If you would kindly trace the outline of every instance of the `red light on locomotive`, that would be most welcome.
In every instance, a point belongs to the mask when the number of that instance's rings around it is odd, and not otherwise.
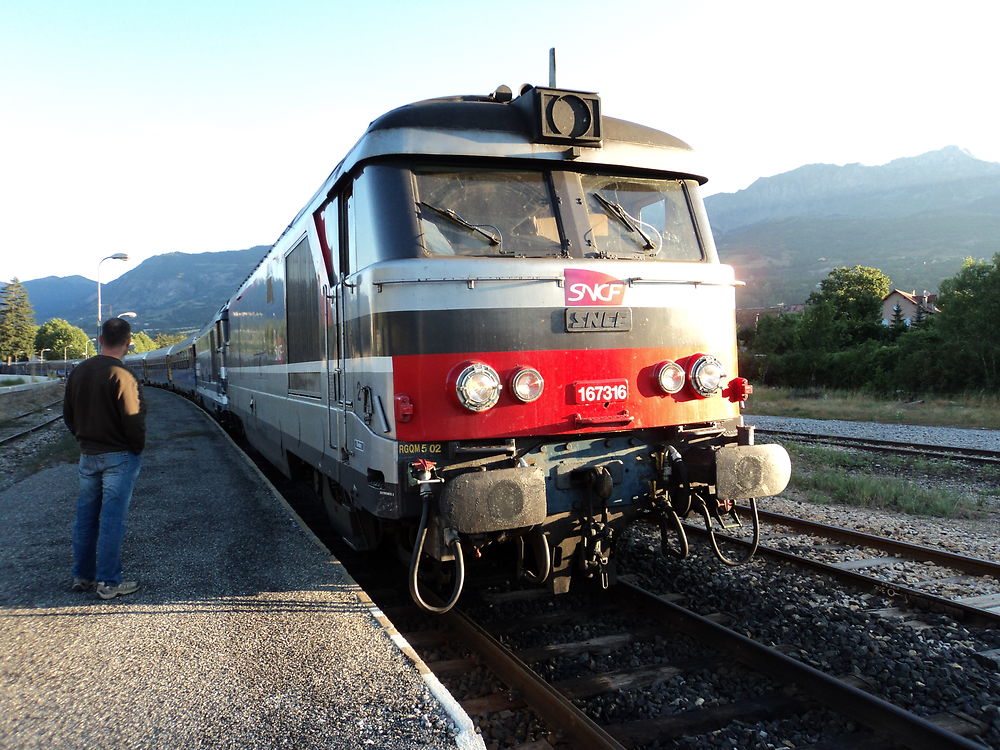
[[[753,393],[753,387],[745,378],[737,377],[730,381],[727,388],[721,394],[734,403],[743,402]]]

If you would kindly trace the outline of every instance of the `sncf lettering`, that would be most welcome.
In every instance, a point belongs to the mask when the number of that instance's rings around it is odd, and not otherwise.
[[[622,305],[626,286],[624,282],[602,273],[577,269],[566,269],[565,303],[569,305]]]
[[[604,303],[609,304],[619,304],[624,293],[624,284],[620,283],[599,283],[593,286],[579,283],[569,285],[566,299],[570,302],[584,302],[588,304]]]

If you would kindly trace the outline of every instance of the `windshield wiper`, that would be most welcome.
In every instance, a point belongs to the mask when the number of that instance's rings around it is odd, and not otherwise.
[[[471,231],[482,235],[487,238],[491,245],[497,246],[501,246],[501,239],[496,235],[481,228],[481,226],[475,225],[467,221],[460,216],[452,209],[444,209],[422,201],[417,203],[430,209],[454,223]]]
[[[643,248],[646,250],[654,250],[655,246],[648,235],[642,231],[637,221],[632,218],[624,209],[620,204],[610,201],[597,192],[592,193],[607,211],[612,216],[618,219],[629,231],[638,233],[642,238],[644,242]]]

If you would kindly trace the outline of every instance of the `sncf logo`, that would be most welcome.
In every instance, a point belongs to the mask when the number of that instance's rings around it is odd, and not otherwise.
[[[565,279],[565,305],[570,306],[592,306],[599,305],[616,306],[622,304],[626,286],[625,282],[599,272],[577,269],[566,269],[564,273]]]

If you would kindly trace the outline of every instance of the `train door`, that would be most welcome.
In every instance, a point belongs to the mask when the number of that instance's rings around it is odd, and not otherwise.
[[[340,200],[332,195],[314,216],[324,262],[331,285],[323,289],[326,302],[326,362],[328,433],[328,448],[332,459],[327,474],[336,481],[340,481],[340,466],[350,457],[346,445],[346,392],[344,372],[345,365],[344,298],[341,252],[342,245],[341,232]]]
[[[227,394],[227,372],[226,367],[229,342],[229,330],[228,309],[224,309],[221,319],[215,322],[215,337],[216,355],[213,361],[213,376],[217,378],[219,393],[224,396]]]
[[[344,299],[342,283],[338,282],[328,295],[330,324],[327,329],[328,333],[327,351],[328,377],[328,406],[330,446],[333,450],[338,465],[348,460],[349,454],[346,445],[346,412],[348,405],[346,400],[344,347],[343,306]]]

